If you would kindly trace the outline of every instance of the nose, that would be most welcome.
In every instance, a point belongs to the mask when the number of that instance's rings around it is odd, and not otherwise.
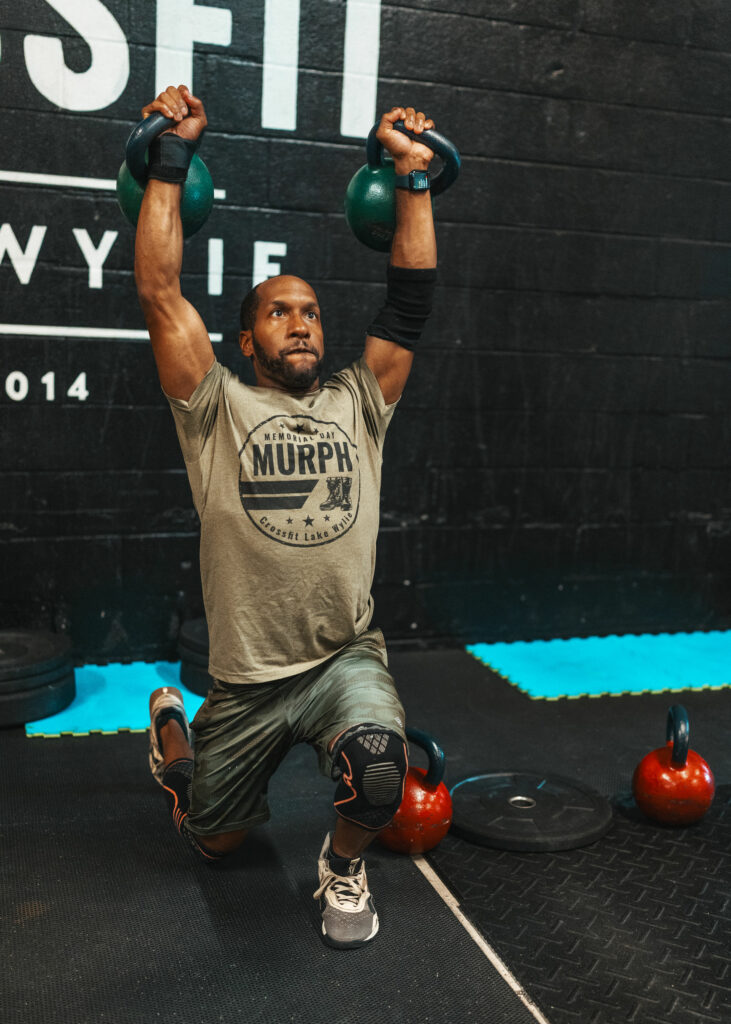
[[[308,322],[301,316],[296,316],[291,323],[291,327],[290,332],[292,336],[301,337],[309,337],[310,332]]]

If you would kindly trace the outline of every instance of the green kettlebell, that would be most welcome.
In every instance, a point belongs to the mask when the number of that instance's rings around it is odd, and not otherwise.
[[[352,178],[348,186],[344,203],[346,220],[357,239],[372,249],[383,252],[390,250],[396,222],[395,171],[393,162],[384,156],[384,148],[376,136],[378,123],[369,132],[366,144],[367,163]],[[414,140],[427,146],[444,161],[442,169],[430,180],[430,189],[432,196],[437,195],[450,186],[458,176],[461,164],[459,152],[451,142],[433,128],[418,135],[406,128],[402,120],[392,126]]]
[[[137,124],[130,135],[126,145],[125,160],[120,167],[117,179],[116,192],[120,208],[127,219],[136,226],[147,180],[147,150],[152,141],[174,122],[159,112],[155,112]],[[180,211],[184,237],[189,237],[199,230],[208,218],[213,204],[213,185],[210,173],[202,160],[196,153],[191,160],[181,198]]]

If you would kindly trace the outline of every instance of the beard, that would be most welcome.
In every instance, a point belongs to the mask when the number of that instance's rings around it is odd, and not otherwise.
[[[305,391],[309,390],[319,377],[325,358],[316,359],[314,363],[298,368],[289,361],[287,353],[282,353],[276,357],[269,356],[263,349],[252,332],[252,342],[258,363],[272,379],[276,380],[287,390]],[[299,346],[305,348],[317,357],[317,353],[308,345]]]

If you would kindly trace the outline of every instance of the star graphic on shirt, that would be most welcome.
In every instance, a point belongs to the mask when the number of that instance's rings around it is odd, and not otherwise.
[[[295,428],[295,432],[300,433],[304,433],[307,431],[306,430],[303,424],[297,424]]]
[[[290,516],[287,520],[288,525],[289,524],[292,524],[293,522],[292,518]]]
[[[330,517],[326,515],[324,518],[325,522],[329,522],[330,521]]]
[[[313,524],[313,520],[312,518],[308,516],[304,521],[305,525],[308,526],[312,526]]]

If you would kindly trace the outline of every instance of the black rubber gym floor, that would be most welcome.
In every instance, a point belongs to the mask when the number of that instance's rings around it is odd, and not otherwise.
[[[237,858],[213,869],[199,864],[173,829],[160,791],[147,773],[145,736],[131,734],[30,740],[17,728],[1,736],[0,817],[2,908],[0,1005],[2,1021],[77,1024],[260,1022],[452,1022],[463,1019],[498,1024],[529,1024],[537,1018],[512,990],[412,861],[375,846],[367,854],[368,875],[381,917],[381,932],[369,947],[356,951],[332,951],[321,943],[316,901],[316,858],[330,818],[331,784],[318,775],[313,751],[300,747],[289,755],[271,785],[272,822],[253,833]],[[731,703],[728,690],[550,702],[531,701],[462,651],[393,653],[391,661],[411,724],[436,735],[448,755],[448,782],[484,769],[538,770],[577,778],[613,798],[627,792],[635,762],[663,740],[667,706],[682,702],[691,717],[691,746],[708,759],[720,788],[715,803],[704,822],[682,830],[661,829],[622,809],[605,837],[588,848],[560,853],[507,853],[478,847],[449,836],[429,858],[469,917],[551,1023],[728,1024],[731,1019],[730,927],[731,793]]]

